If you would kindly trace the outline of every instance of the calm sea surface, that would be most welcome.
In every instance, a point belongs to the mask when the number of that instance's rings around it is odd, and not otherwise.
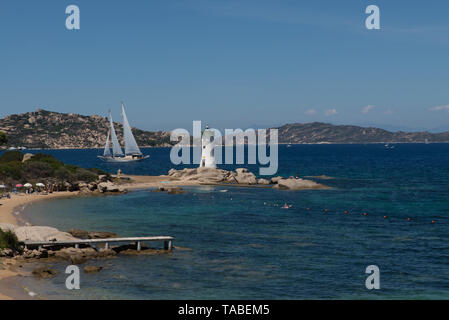
[[[380,145],[316,145],[280,146],[278,175],[289,176],[298,173],[302,176],[326,175],[335,178],[330,180],[315,180],[331,186],[332,190],[286,191],[253,188],[205,187],[187,188],[189,194],[171,195],[144,190],[132,192],[125,195],[52,200],[34,204],[25,208],[23,216],[35,224],[51,225],[63,230],[78,228],[96,231],[112,231],[124,236],[168,235],[176,236],[175,245],[186,249],[158,256],[123,257],[87,262],[105,267],[99,274],[81,274],[81,290],[69,291],[64,288],[66,263],[55,264],[59,275],[50,280],[23,279],[23,285],[50,298],[222,299],[308,299],[449,298],[449,144],[396,144],[393,150]],[[144,150],[152,157],[145,162],[132,164],[106,164],[96,160],[97,150],[43,151],[54,155],[65,162],[86,167],[99,167],[114,173],[120,168],[124,173],[154,175],[166,173],[171,167],[168,148]],[[381,273],[381,290],[368,291],[365,287],[366,267],[373,264],[378,265]],[[279,207],[286,202],[293,207],[287,210]]]

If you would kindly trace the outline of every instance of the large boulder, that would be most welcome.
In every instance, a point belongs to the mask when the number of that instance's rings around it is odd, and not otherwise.
[[[225,181],[228,174],[229,173],[225,170],[218,169],[214,168],[198,168],[197,171],[197,180],[202,183],[221,183]]]
[[[270,183],[271,182],[266,179],[260,178],[262,179],[258,179],[257,182],[258,184],[263,185],[269,185]]]
[[[246,184],[250,185],[257,184],[257,180],[256,176],[252,173],[247,170],[249,169],[243,168],[238,168],[240,169],[236,169],[236,176],[234,177],[238,184]]]
[[[295,190],[314,189],[320,189],[325,188],[325,186],[310,180],[300,179],[282,179],[277,182],[277,184],[278,188],[286,190]]]
[[[242,174],[247,173],[249,172],[247,168],[237,168],[236,171],[237,175],[241,175]]]
[[[89,232],[88,234],[88,238],[91,239],[100,239],[113,238],[118,237],[116,236],[118,235],[113,232],[109,232],[105,231],[107,232]]]
[[[67,232],[69,233],[73,236],[80,239],[98,239],[113,238],[118,236],[114,233],[105,231],[106,232],[89,232],[84,230],[76,229],[72,229]]]
[[[15,233],[19,241],[64,241],[77,240],[72,235],[66,232],[59,231],[58,229],[52,227],[40,226],[21,226],[14,229],[14,233]]]
[[[280,176],[278,176],[276,177],[271,178],[270,183],[273,184],[277,184],[279,180],[281,180],[284,178]]]
[[[54,257],[59,258],[66,260],[71,261],[72,264],[81,264],[86,262],[87,260],[98,257],[98,252],[94,249],[90,247],[84,248],[78,248],[68,247],[54,252]]]
[[[103,269],[103,267],[99,266],[85,266],[87,267],[83,267],[85,268],[83,269],[85,273],[96,273]]]
[[[24,154],[22,161],[22,163],[23,163],[33,158],[34,156],[34,154],[29,153],[25,153],[27,154]]]
[[[5,232],[10,231],[14,232],[18,227],[17,225],[10,224],[4,223],[0,223],[0,229]]]
[[[127,190],[122,187],[114,184],[114,183],[107,181],[109,182],[103,182],[98,184],[98,188],[100,192],[105,193],[105,192],[116,193],[120,193],[127,192],[125,191]]]
[[[40,267],[32,271],[32,274],[37,277],[45,279],[53,278],[57,273],[57,271],[56,270],[44,267]]]
[[[71,229],[67,232],[70,234],[74,237],[76,238],[83,239],[88,239],[89,237],[89,232],[84,230],[76,229]]]

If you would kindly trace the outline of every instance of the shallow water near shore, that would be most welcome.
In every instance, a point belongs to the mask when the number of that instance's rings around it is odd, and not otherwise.
[[[169,254],[142,256],[121,256],[111,259],[89,261],[86,265],[99,265],[106,268],[97,274],[81,274],[81,290],[70,291],[64,288],[66,263],[57,263],[58,275],[50,280],[23,279],[23,285],[48,298],[99,299],[314,299],[449,298],[449,267],[446,262],[449,255],[449,144],[397,144],[393,150],[377,145],[316,145],[280,146],[278,175],[289,176],[298,173],[302,176],[326,175],[336,179],[316,180],[334,188],[329,190],[283,191],[262,188],[188,187],[188,194],[171,195],[141,190],[118,196],[89,197],[44,201],[27,206],[21,215],[34,224],[54,226],[62,230],[77,228],[95,231],[112,231],[122,236],[170,235],[175,237],[175,246],[189,249],[175,250]],[[126,167],[101,163],[94,160],[95,150],[44,151],[55,155],[62,161],[87,167],[99,167],[114,173],[119,168],[127,174],[165,174],[170,167],[169,149],[145,149],[152,157],[148,161]],[[378,264],[381,272],[381,290],[368,291],[365,287],[365,267]],[[293,206],[289,209],[280,209],[284,202]],[[250,169],[257,173],[254,165]]]

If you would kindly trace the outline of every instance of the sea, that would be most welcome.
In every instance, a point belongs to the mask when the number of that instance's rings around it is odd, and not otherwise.
[[[187,194],[154,193],[149,190],[136,190],[123,195],[61,199],[39,202],[26,206],[20,214],[33,224],[53,226],[61,230],[76,228],[92,231],[112,231],[121,236],[169,235],[175,237],[175,249],[171,254],[127,256],[89,261],[86,265],[102,266],[103,270],[94,274],[81,273],[80,290],[69,290],[65,287],[67,262],[47,264],[59,272],[50,280],[22,277],[21,284],[29,290],[51,299],[449,299],[449,144],[361,144],[339,145],[279,145],[279,169],[276,175],[306,177],[331,187],[323,190],[285,191],[268,188],[220,186],[185,187]],[[32,151],[52,154],[64,162],[88,168],[97,167],[115,174],[119,168],[124,174],[165,175],[171,167],[183,168],[170,163],[170,148],[149,148],[142,151],[151,157],[142,163],[108,164],[97,159],[100,150],[50,150]],[[371,275],[366,268],[373,265],[379,268],[379,289],[368,289],[366,283]],[[258,165],[226,165],[226,170],[244,166],[258,175]],[[281,207],[286,203],[291,206],[288,210]]]

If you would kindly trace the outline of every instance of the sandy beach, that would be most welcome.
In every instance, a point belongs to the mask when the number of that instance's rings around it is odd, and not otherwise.
[[[20,220],[15,213],[22,211],[25,206],[38,201],[50,200],[58,198],[62,198],[82,196],[79,192],[73,192],[65,191],[63,192],[54,192],[50,194],[20,194],[16,195],[12,194],[10,199],[4,198],[0,200],[0,223],[5,223],[19,225],[27,221]],[[33,299],[20,286],[17,280],[20,273],[10,266],[0,263],[0,300],[25,299]],[[179,181],[171,181],[170,177],[166,176],[124,176],[122,181],[118,184],[123,187],[130,190],[174,186],[187,185]],[[190,185],[194,185],[198,183],[187,183]],[[0,258],[0,262],[3,262]]]
[[[22,222],[16,217],[15,212],[22,210],[23,207],[33,202],[52,199],[77,196],[77,193],[73,192],[56,192],[48,195],[38,194],[31,194],[27,195],[23,194],[19,195],[11,195],[11,199],[3,198],[0,202],[0,223],[19,224]],[[13,266],[3,264],[4,260],[1,260],[0,269],[0,300],[23,299],[30,299],[32,296],[27,295],[16,279],[16,277],[20,275],[19,272],[15,271]]]

